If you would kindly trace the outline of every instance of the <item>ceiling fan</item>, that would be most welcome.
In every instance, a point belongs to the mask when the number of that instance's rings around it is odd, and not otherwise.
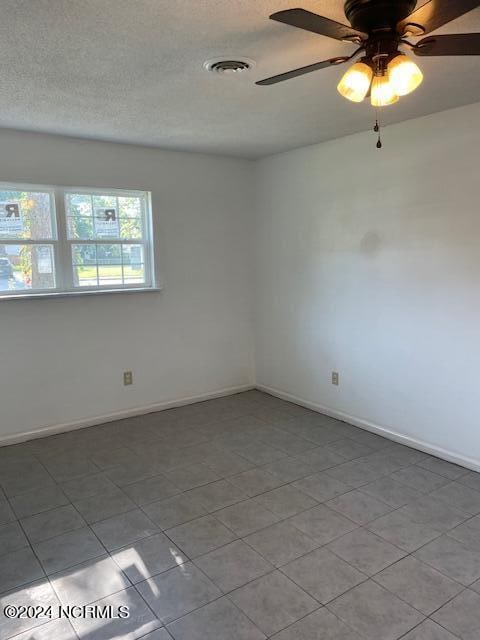
[[[346,0],[344,7],[346,17],[351,26],[341,24],[330,19],[299,8],[281,11],[270,16],[273,20],[325,36],[359,45],[350,56],[335,57],[259,81],[257,85],[271,85],[324,68],[345,63],[354,59],[361,54],[360,59],[348,69],[337,87],[341,95],[354,102],[361,102],[370,95],[372,106],[383,107],[397,102],[399,98],[412,92],[422,83],[423,75],[417,64],[399,48],[406,47],[418,56],[453,56],[480,55],[480,33],[428,36],[413,44],[407,38],[427,35],[443,25],[480,6],[480,0],[430,0],[416,10],[417,0]]]

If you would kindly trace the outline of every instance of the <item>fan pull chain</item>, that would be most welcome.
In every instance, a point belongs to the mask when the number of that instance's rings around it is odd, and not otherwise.
[[[376,120],[375,124],[374,129],[373,129],[375,133],[378,133],[378,140],[376,145],[379,150],[383,147],[381,136],[381,128],[379,122],[379,116],[378,107],[376,110]]]

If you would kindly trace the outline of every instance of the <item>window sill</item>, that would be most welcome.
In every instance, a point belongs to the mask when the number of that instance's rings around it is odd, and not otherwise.
[[[158,293],[162,291],[162,287],[136,287],[138,288],[120,289],[110,289],[98,290],[78,291],[46,292],[22,294],[14,294],[4,295],[0,293],[0,302],[25,300],[46,299],[66,298],[84,296],[100,296],[114,294],[154,293]]]

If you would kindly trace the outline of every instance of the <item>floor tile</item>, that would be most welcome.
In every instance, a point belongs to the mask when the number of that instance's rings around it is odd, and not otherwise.
[[[406,554],[381,538],[363,529],[358,529],[336,540],[328,545],[328,549],[365,574],[371,576],[404,557]]]
[[[93,604],[102,607],[111,607],[116,611],[118,607],[128,607],[129,618],[106,619],[87,617],[76,618],[72,622],[80,640],[134,640],[141,638],[145,640],[145,634],[160,627],[161,623],[154,615],[137,591],[132,587],[101,599]]]
[[[254,532],[269,526],[279,521],[280,517],[262,506],[258,497],[246,500],[216,512],[215,517],[240,537],[244,537]]]
[[[111,480],[103,473],[97,473],[95,474],[74,479],[66,482],[61,485],[62,490],[68,497],[71,501],[79,500],[110,491],[114,490],[115,486]]]
[[[320,502],[324,502],[342,494],[349,492],[351,488],[350,486],[332,477],[326,472],[320,472],[301,479],[294,483],[294,486],[298,488],[315,499]]]
[[[269,572],[273,571],[274,567],[248,545],[242,541],[238,540],[196,559],[195,564],[225,593],[233,590]]]
[[[358,528],[357,524],[334,511],[323,505],[320,505],[295,516],[289,520],[294,526],[315,540],[321,545],[326,544],[339,537]]]
[[[295,457],[299,461],[307,467],[312,467],[315,472],[320,472],[337,466],[341,464],[345,463],[345,458],[329,449],[325,448],[323,445]]]
[[[467,474],[468,470],[463,467],[457,465],[435,457],[430,457],[418,463],[418,466],[443,476],[452,480],[455,480]]]
[[[430,496],[425,496],[413,502],[412,502],[401,508],[401,512],[412,520],[416,522],[427,524],[438,531],[445,532],[457,526],[469,518],[468,514],[450,506],[444,502],[433,498]]]
[[[189,492],[166,499],[154,502],[145,505],[141,508],[153,522],[162,529],[168,529],[187,522],[207,514],[208,510]]]
[[[64,482],[73,478],[92,474],[98,472],[99,469],[91,459],[73,456],[71,457],[63,455],[61,456],[57,456],[53,459],[45,462],[45,467],[57,482]]]
[[[221,594],[220,590],[192,563],[187,563],[179,567],[160,574],[136,585],[137,589],[161,621],[166,624],[199,608],[218,598]]]
[[[56,619],[42,624],[34,629],[36,630],[25,631],[25,632],[15,636],[15,640],[78,640],[74,630],[69,621],[65,619]],[[37,622],[41,622],[38,619]]]
[[[229,597],[263,633],[269,636],[302,618],[319,607],[318,603],[284,575],[277,571],[258,579],[231,593]]]
[[[406,466],[409,466],[409,463],[404,463],[396,457],[389,447],[388,447],[363,457],[361,460],[377,471],[382,477],[388,477],[388,475]]]
[[[394,508],[398,508],[403,506],[420,498],[422,494],[414,489],[403,484],[389,476],[386,476],[375,481],[375,482],[362,486],[361,490],[379,500],[388,504]]]
[[[227,477],[238,474],[253,468],[253,464],[238,454],[231,452],[223,451],[225,452],[214,452],[204,459],[204,463],[208,466],[221,477]]]
[[[16,551],[13,551],[0,557],[0,593],[4,592],[19,586],[24,585],[42,577],[45,575],[43,570],[30,547],[27,547]]]
[[[267,464],[263,468],[277,477],[282,481],[286,483],[292,482],[313,474],[318,470],[313,466],[298,458],[293,458],[289,457]]]
[[[286,485],[265,493],[257,497],[257,501],[271,511],[280,517],[287,518],[301,512],[311,508],[317,505],[317,501],[299,489],[291,485]]]
[[[314,551],[283,566],[281,570],[291,579],[322,604],[329,602],[351,588],[366,580],[367,576],[363,574],[334,554],[324,548]]]
[[[340,455],[347,460],[351,460],[368,455],[374,450],[365,445],[354,441],[348,438],[345,438],[326,445],[328,449]]]
[[[415,557],[437,569],[451,578],[467,586],[480,578],[480,552],[469,549],[461,543],[447,536],[442,536],[415,552]]]
[[[5,501],[0,503],[0,525],[6,524],[13,521],[17,518],[14,513],[9,504]]]
[[[73,501],[75,507],[89,524],[103,520],[114,515],[120,514],[136,508],[137,505],[121,490],[115,486],[115,488],[89,497]]]
[[[109,551],[117,549],[158,532],[157,526],[139,508],[101,521],[92,525],[93,530],[102,543]]]
[[[166,477],[177,487],[183,491],[216,481],[217,480],[221,479],[219,475],[203,462],[198,464],[191,465],[176,468],[165,472]]]
[[[480,551],[480,516],[472,518],[455,528],[448,531],[447,535],[462,543],[467,547],[475,551]]]
[[[157,475],[161,472],[158,464],[152,463],[148,463],[138,455],[136,460],[132,457],[132,461],[128,464],[124,464],[110,468],[105,471],[106,475],[110,478],[113,483],[119,487],[138,482]]]
[[[37,463],[37,466],[32,466],[28,469],[23,468],[20,475],[17,471],[14,475],[2,480],[1,484],[6,495],[10,498],[25,492],[37,489],[41,487],[54,486],[54,482],[51,476],[44,467]]]
[[[60,488],[56,485],[53,485],[32,490],[11,498],[11,505],[17,517],[22,518],[42,512],[51,509],[68,504],[69,500]]]
[[[119,591],[126,589],[130,584],[125,575],[110,557],[103,556],[69,568],[50,576],[50,581],[58,597],[63,605],[81,605],[91,603]]]
[[[85,522],[79,513],[71,505],[67,505],[31,516],[22,520],[21,523],[26,534],[32,543],[38,542],[85,526]]]
[[[450,505],[459,509],[471,515],[478,515],[480,512],[480,492],[465,486],[457,482],[452,482],[431,493],[432,497],[443,501]]]
[[[448,578],[429,566],[411,556],[403,559],[379,573],[374,578],[376,582],[424,614],[428,616],[464,589],[462,585]]]
[[[236,476],[231,477],[230,482],[236,486],[248,496],[252,497],[268,491],[280,486],[283,482],[277,477],[262,469],[252,469]]]
[[[458,636],[454,636],[448,631],[431,620],[427,619],[422,623],[407,634],[401,640],[458,640]]]
[[[142,636],[141,640],[172,640],[172,637],[165,628],[162,627],[152,632],[151,632],[144,636]]]
[[[69,567],[86,561],[105,554],[105,550],[103,546],[90,528],[84,527],[60,535],[38,543],[34,545],[34,549],[47,574],[55,573]]]
[[[182,564],[189,560],[163,533],[159,533],[146,538],[141,539],[129,544],[125,547],[117,550],[110,554],[113,559],[129,579],[134,584]]]
[[[191,558],[207,553],[234,540],[237,536],[214,517],[210,516],[205,516],[184,524],[165,531],[167,536],[184,552]]]
[[[445,605],[440,610],[433,614],[432,618],[439,624],[446,629],[463,640],[478,640],[480,631],[480,596],[470,590],[465,590],[454,599]]]
[[[383,515],[392,511],[391,507],[373,497],[358,490],[355,490],[337,497],[327,502],[326,506],[340,513],[351,520],[359,524],[365,524]]]
[[[271,446],[262,442],[257,442],[235,449],[236,453],[240,455],[255,465],[263,465],[273,461],[285,458],[287,454],[278,448]]]
[[[45,579],[43,579],[22,587],[17,587],[11,591],[0,595],[0,611],[4,612],[4,608],[8,605],[21,606],[40,606],[56,608],[59,604],[58,599],[49,581]],[[7,618],[3,613],[0,617],[0,638],[9,638],[18,634],[39,626],[46,621],[33,618]],[[33,633],[26,633],[27,640],[32,640]],[[50,640],[49,636],[48,638],[44,640]]]
[[[28,545],[28,542],[18,522],[13,522],[0,527],[0,557],[13,551],[16,551]]]
[[[221,480],[192,490],[190,495],[209,511],[215,511],[236,503],[248,497],[242,489],[225,480]]]
[[[132,457],[132,450],[126,447],[120,447],[101,451],[93,454],[92,461],[101,469],[105,469],[116,466],[129,463]]]
[[[475,490],[480,491],[480,473],[475,472],[471,471],[465,475],[461,476],[458,480],[458,482]]]
[[[396,546],[408,552],[413,552],[429,542],[440,536],[439,532],[425,524],[417,523],[409,519],[406,514],[395,511],[366,524],[366,528]]]
[[[271,636],[272,640],[361,640],[360,636],[350,627],[349,627],[338,618],[325,608],[320,608],[277,634]]]
[[[252,640],[265,640],[265,636],[228,598],[224,597],[189,614],[183,618],[169,625],[168,629],[175,640],[201,640],[212,639]]]
[[[448,483],[448,479],[443,476],[414,465],[400,470],[393,473],[391,477],[402,483],[413,488],[422,493],[429,493]]]
[[[379,640],[395,640],[423,621],[423,616],[417,611],[380,586],[370,580],[354,588],[338,598],[327,606],[331,611],[365,638]]]
[[[123,487],[124,492],[136,505],[144,505],[152,502],[171,497],[180,493],[182,491],[179,488],[163,475],[158,475]]]
[[[377,479],[382,474],[374,468],[359,460],[353,460],[327,470],[328,474],[340,481],[351,486],[353,488],[357,488],[370,483]]]
[[[283,521],[252,534],[246,537],[245,541],[271,563],[278,567],[287,563],[294,559],[311,551],[319,546],[318,543],[291,524],[289,521]]]

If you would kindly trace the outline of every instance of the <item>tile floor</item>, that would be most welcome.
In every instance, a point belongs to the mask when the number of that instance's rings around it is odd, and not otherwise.
[[[21,640],[265,640],[480,640],[480,475],[260,392],[247,393],[59,435],[0,449],[0,637]],[[52,605],[54,613],[59,605],[128,605],[129,619],[7,619],[3,613],[5,605]]]

